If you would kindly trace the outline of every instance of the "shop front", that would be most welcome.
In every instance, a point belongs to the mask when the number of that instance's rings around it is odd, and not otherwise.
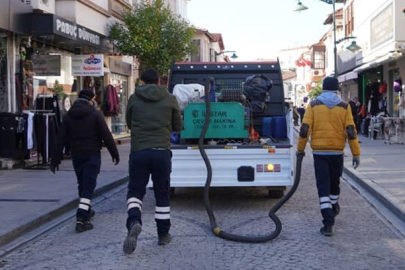
[[[75,23],[51,14],[38,14],[27,14],[26,19],[31,27],[30,35],[20,39],[18,48],[19,60],[15,80],[17,110],[27,116],[26,128],[24,132],[24,146],[25,159],[32,158],[37,159],[36,167],[46,167],[49,163],[49,157],[53,150],[53,142],[59,129],[63,114],[68,111],[82,89],[91,89],[101,98],[104,82],[104,53],[109,51],[110,47],[106,44],[107,38],[102,35]],[[65,154],[69,152],[68,146],[65,147]]]

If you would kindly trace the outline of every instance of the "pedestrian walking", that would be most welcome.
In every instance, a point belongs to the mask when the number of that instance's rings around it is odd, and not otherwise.
[[[299,112],[300,120],[300,124],[302,124],[303,119],[305,112],[304,104],[300,104],[302,105],[297,109],[298,114]]]
[[[360,148],[350,106],[337,95],[338,87],[338,79],[331,77],[326,77],[323,81],[323,93],[311,102],[307,108],[300,131],[297,149],[297,155],[305,155],[305,146],[310,136],[311,138],[311,147],[313,151],[315,174],[321,212],[323,219],[323,226],[320,231],[324,236],[332,236],[335,218],[340,212],[339,200],[340,190],[340,178],[342,174],[344,151],[347,137],[353,157],[352,161],[355,169],[360,165]]]
[[[52,155],[50,170],[55,174],[61,161],[61,157],[63,148],[66,144],[70,145],[73,166],[77,177],[78,187],[79,203],[76,215],[77,220],[76,225],[76,230],[78,233],[93,229],[93,225],[89,220],[96,214],[91,208],[91,201],[97,181],[97,177],[100,172],[101,162],[101,154],[102,142],[104,142],[116,166],[120,162],[119,154],[111,133],[107,126],[103,116],[94,106],[93,101],[95,97],[94,93],[90,90],[81,90],[77,99],[64,117],[57,137],[54,151]]]
[[[294,126],[298,126],[299,125],[298,121],[299,123],[299,113],[296,106],[293,106],[293,120]]]
[[[170,227],[170,181],[171,165],[170,136],[172,131],[180,131],[182,126],[179,106],[175,97],[169,93],[165,86],[159,85],[160,81],[159,75],[155,69],[146,69],[141,76],[142,85],[136,87],[135,93],[129,99],[126,116],[127,125],[131,132],[131,151],[129,163],[129,178],[127,200],[127,210],[128,216],[126,224],[128,232],[123,245],[123,251],[128,254],[133,253],[136,248],[137,243],[137,239],[142,229],[142,204],[144,196],[146,192],[146,188],[150,175],[153,182],[154,192],[156,202],[155,215],[159,245],[166,245],[171,241],[171,237],[169,233]]]
[[[353,118],[356,128],[358,134],[360,133],[359,116],[360,107],[360,103],[357,96],[355,96],[349,101],[349,105],[350,105]]]

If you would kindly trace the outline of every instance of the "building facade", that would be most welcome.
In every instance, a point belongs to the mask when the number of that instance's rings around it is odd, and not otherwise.
[[[402,11],[403,5],[403,1],[397,0],[378,0],[365,2],[361,1],[352,0],[345,3],[344,11],[346,26],[346,36],[353,36],[361,49],[349,57],[342,55],[341,59],[343,63],[339,78],[343,85],[350,85],[350,88],[346,89],[348,93],[347,98],[354,95],[359,96],[361,102],[367,106],[367,112],[371,115],[375,115],[381,111],[386,111],[392,116],[405,116],[403,108],[404,95],[403,94],[403,81],[405,78],[405,60],[403,55],[405,51],[405,31],[404,15]]]

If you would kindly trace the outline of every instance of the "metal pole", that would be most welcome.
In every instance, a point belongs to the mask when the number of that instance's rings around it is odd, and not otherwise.
[[[337,64],[337,52],[336,35],[336,19],[335,0],[332,0],[333,10],[333,26],[334,40],[333,44],[334,50],[334,77],[336,78],[338,76],[337,71],[338,73]]]

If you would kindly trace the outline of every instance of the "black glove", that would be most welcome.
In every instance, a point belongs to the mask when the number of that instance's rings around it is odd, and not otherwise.
[[[305,151],[296,151],[296,156],[298,157],[299,156],[303,156],[304,158],[305,154]]]
[[[51,172],[54,174],[57,172],[55,171],[59,171],[59,165],[58,164],[56,165],[51,163],[50,168]]]
[[[119,156],[117,157],[113,158],[115,157],[112,158],[113,163],[115,163],[115,166],[119,164],[120,160]]]

